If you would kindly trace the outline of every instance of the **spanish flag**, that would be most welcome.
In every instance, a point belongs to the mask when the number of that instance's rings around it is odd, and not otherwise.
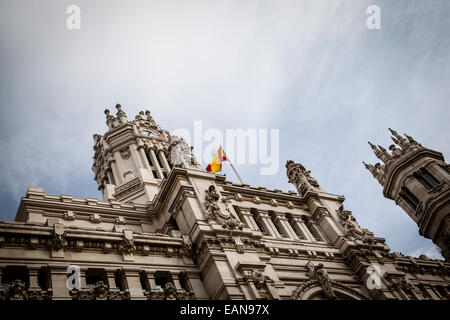
[[[222,167],[222,162],[227,160],[226,157],[226,156],[222,148],[222,146],[220,146],[218,150],[215,154],[209,165],[207,166],[206,171],[216,173],[216,172],[220,172]]]

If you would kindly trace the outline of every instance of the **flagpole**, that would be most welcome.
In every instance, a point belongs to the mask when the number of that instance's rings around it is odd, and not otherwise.
[[[226,159],[229,162],[231,167],[235,173],[242,185],[243,184],[244,184],[240,176],[234,167],[231,161],[227,156]],[[222,149],[223,153],[226,155],[223,148]]]

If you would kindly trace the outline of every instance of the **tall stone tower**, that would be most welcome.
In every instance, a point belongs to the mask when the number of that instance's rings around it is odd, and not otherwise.
[[[369,142],[369,144],[378,158],[382,160],[383,164],[378,163],[371,165],[363,162],[365,166],[379,182],[383,187],[383,196],[393,200],[417,223],[421,235],[432,240],[442,251],[442,255],[448,260],[450,256],[449,234],[450,226],[450,211],[449,164],[445,163],[442,153],[424,147],[407,134],[403,137],[393,130],[389,129],[392,134],[392,140],[396,143],[389,146],[390,153],[381,146],[376,146]]]
[[[141,111],[133,121],[128,121],[127,117],[121,106],[116,104],[117,112],[115,117],[106,109],[106,123],[109,129],[103,136],[94,134],[94,162],[92,168],[104,201],[114,200],[126,203],[133,203],[146,204],[153,199],[160,189],[161,181],[168,177],[173,165],[177,165],[201,170],[191,153],[191,149],[183,140],[169,134],[169,132],[160,128],[153,119],[149,111]]]

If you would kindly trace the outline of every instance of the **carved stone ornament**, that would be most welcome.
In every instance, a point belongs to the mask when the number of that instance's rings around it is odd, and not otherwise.
[[[310,171],[305,169],[305,167],[299,163],[295,163],[294,161],[290,160],[286,164],[286,174],[289,180],[288,181],[296,186],[297,190],[299,194],[303,194],[307,191],[314,187],[319,188],[318,182],[310,175]]]
[[[131,156],[131,151],[129,147],[127,147],[120,149],[119,152],[122,159],[126,159],[125,160],[130,158]]]
[[[350,240],[360,240],[364,242],[370,242],[371,236],[362,230],[352,215],[350,211],[344,209],[343,205],[341,205],[338,210],[338,215],[340,219],[342,226],[344,230],[344,237]]]
[[[63,226],[60,224],[55,224],[54,227],[52,236],[48,243],[48,245],[51,249],[55,250],[59,250],[64,248],[67,246],[67,242],[65,238],[65,232]]]
[[[103,282],[104,281],[99,281],[95,284],[94,291],[93,289],[95,296],[96,294],[97,299],[102,300],[107,300],[108,288]]]
[[[30,288],[27,290],[24,282],[18,279],[10,283],[9,289],[5,290],[0,287],[0,300],[51,300],[52,296],[52,292],[51,289],[47,291],[43,291],[42,289],[38,288]]]
[[[319,283],[322,287],[324,296],[328,299],[335,299],[336,297],[332,287],[332,283],[330,278],[328,274],[324,268],[323,269],[323,264],[321,263],[316,266],[314,266],[312,262],[308,261],[307,266],[308,270],[306,274],[310,279],[310,281],[314,281]]]
[[[166,299],[171,300],[175,300],[176,298],[177,290],[174,284],[170,282],[169,282],[165,284],[163,290],[166,297]]]
[[[266,277],[264,275],[262,271],[257,270],[253,270],[252,273],[252,279],[257,289],[262,289],[266,281]]]
[[[194,295],[192,292],[188,292],[182,289],[177,289],[173,283],[172,282],[168,282],[163,286],[162,290],[153,290],[149,292],[145,292],[145,294],[148,300],[191,300],[195,299]]]
[[[129,254],[133,254],[136,250],[136,246],[134,243],[132,232],[131,230],[123,230],[124,238],[120,244],[120,250],[122,253]]]
[[[25,288],[25,284],[23,281],[19,280],[14,280],[10,285],[8,295],[10,300],[20,300],[27,299],[27,293]]]
[[[72,300],[129,300],[130,298],[129,292],[121,291],[116,291],[110,290],[108,286],[102,281],[99,281],[95,283],[93,290],[85,289],[81,289],[79,290],[75,289],[70,292],[71,297],[72,295]]]
[[[176,167],[191,168],[200,169],[200,166],[194,156],[192,152],[192,148],[182,139],[184,138],[179,138],[175,136],[171,136],[170,140],[170,144],[168,149],[169,157],[169,161],[172,165]]]
[[[211,185],[208,189],[205,198],[206,214],[206,218],[209,222],[214,221],[218,222],[223,228],[234,229],[242,229],[243,225],[234,215],[229,206],[230,199],[224,197],[222,200],[226,208],[225,212],[221,210],[218,203],[220,199],[220,196],[217,191],[214,185]]]

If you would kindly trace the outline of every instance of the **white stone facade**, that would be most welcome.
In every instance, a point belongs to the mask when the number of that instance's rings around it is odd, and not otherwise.
[[[53,196],[38,188],[30,188],[20,204],[15,222],[0,221],[0,298],[5,299],[93,299],[97,300],[126,299],[399,299],[448,299],[450,272],[449,263],[424,257],[414,258],[391,252],[383,239],[360,227],[351,213],[343,208],[344,197],[327,193],[301,164],[288,161],[286,165],[288,179],[297,188],[297,192],[286,192],[228,182],[224,176],[208,173],[199,166],[187,145],[158,126],[148,111],[139,113],[132,122],[128,120],[119,104],[115,118],[106,110],[108,130],[104,135],[94,135],[94,175],[104,200],[75,198],[67,195]],[[81,272],[81,288],[70,290],[67,285],[67,267],[77,265]],[[374,287],[368,268],[379,269],[379,286]]]

